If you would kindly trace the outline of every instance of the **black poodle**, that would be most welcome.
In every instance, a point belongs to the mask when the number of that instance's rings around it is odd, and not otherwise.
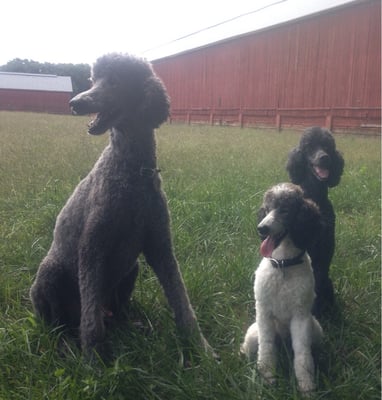
[[[329,274],[329,268],[334,253],[335,243],[335,213],[331,202],[328,197],[328,189],[339,184],[344,166],[344,160],[342,156],[336,149],[335,141],[329,130],[318,127],[313,127],[306,130],[302,136],[299,145],[290,152],[286,167],[292,182],[301,186],[304,192],[304,196],[313,200],[319,207],[322,217],[323,225],[318,240],[308,248],[312,263],[315,279],[316,298],[313,309],[314,315],[320,315],[334,303],[334,290]]]
[[[174,312],[178,330],[188,339],[193,338],[207,350],[212,351],[200,330],[184,284],[172,246],[169,214],[165,195],[161,188],[161,182],[157,162],[154,129],[166,120],[169,114],[169,99],[163,85],[147,61],[125,54],[110,54],[97,59],[92,71],[92,88],[79,94],[70,101],[73,112],[80,115],[93,113],[97,115],[89,125],[88,132],[93,135],[103,134],[110,129],[110,142],[91,171],[78,185],[57,218],[52,245],[40,266],[30,292],[35,312],[48,323],[80,328],[81,344],[84,352],[91,355],[91,350],[103,341],[105,334],[105,317],[110,317],[119,311],[128,300],[133,290],[138,271],[137,258],[141,252],[155,272]]]

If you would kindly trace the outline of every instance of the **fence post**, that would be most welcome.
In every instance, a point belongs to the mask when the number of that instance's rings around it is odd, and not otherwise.
[[[276,129],[279,131],[281,131],[281,116],[279,112],[277,112],[276,115]]]
[[[210,112],[209,121],[210,125],[213,126],[214,124],[214,115],[213,111]]]
[[[243,112],[240,112],[239,115],[239,122],[240,128],[243,128]]]
[[[333,121],[332,112],[330,109],[328,116],[327,114],[326,117],[325,125],[328,130],[332,130],[332,126],[333,124],[332,119]]]

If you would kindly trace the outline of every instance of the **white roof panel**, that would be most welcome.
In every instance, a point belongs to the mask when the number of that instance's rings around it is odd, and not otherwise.
[[[268,2],[258,2],[253,1],[253,11],[238,16],[198,31],[147,50],[143,52],[144,56],[152,61],[214,44],[224,40],[235,38],[235,37],[258,31],[309,16],[350,4],[359,2],[361,0],[316,0],[312,1],[302,0],[277,0],[273,1],[269,0]]]
[[[38,74],[32,74],[8,72],[0,72],[0,89],[29,90],[63,92],[72,92],[72,86],[71,77],[67,76],[48,75]]]

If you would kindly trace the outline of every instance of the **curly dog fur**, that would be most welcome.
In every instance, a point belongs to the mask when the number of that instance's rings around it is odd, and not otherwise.
[[[175,315],[176,324],[183,338],[196,340],[207,350],[211,350],[200,330],[192,307],[173,251],[167,202],[161,184],[157,162],[154,129],[167,119],[169,112],[169,99],[161,81],[154,73],[150,64],[128,54],[107,54],[97,60],[92,70],[93,87],[69,101],[74,113],[82,115],[96,112],[96,118],[90,123],[88,133],[98,136],[111,128],[110,142],[89,174],[78,185],[57,218],[52,244],[38,271],[30,292],[35,312],[48,323],[80,328],[81,345],[84,352],[89,354],[95,347],[98,351],[105,335],[105,317],[117,313],[131,296],[138,271],[137,257],[141,252],[157,275]]]
[[[241,348],[242,352],[252,360],[257,352],[257,366],[263,377],[270,383],[275,382],[276,356],[276,336],[286,337],[290,333],[294,354],[294,369],[300,391],[306,393],[315,389],[314,376],[314,365],[311,350],[313,344],[320,342],[323,334],[321,326],[311,313],[314,297],[314,278],[309,256],[305,250],[316,238],[320,224],[320,215],[317,206],[310,200],[304,198],[300,187],[291,183],[283,183],[273,187],[265,193],[263,203],[259,213],[258,231],[263,240],[260,249],[263,258],[255,274],[254,290],[256,313],[256,322],[249,327]]]
[[[328,189],[334,187],[339,184],[344,166],[344,159],[336,147],[335,141],[330,131],[319,127],[313,127],[305,131],[300,140],[299,145],[290,152],[286,167],[292,182],[301,186],[304,192],[304,196],[313,200],[319,207],[323,221],[322,227],[317,241],[308,247],[308,252],[311,258],[315,279],[316,298],[313,310],[314,314],[318,316],[334,304],[334,294],[333,285],[329,275],[329,270],[335,247],[335,213],[331,202],[328,197]]]

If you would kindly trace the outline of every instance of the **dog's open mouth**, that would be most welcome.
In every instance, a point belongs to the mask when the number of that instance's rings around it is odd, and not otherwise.
[[[89,122],[88,127],[88,133],[92,135],[99,135],[104,133],[113,126],[113,124],[117,118],[118,113],[109,111],[99,111],[100,107],[92,102],[78,101],[71,101],[71,107],[73,115],[85,115],[87,114],[96,116]]]
[[[106,114],[100,112],[100,113],[96,114],[95,118],[89,122],[88,127],[88,133],[94,135],[98,135],[104,133],[109,127],[109,123],[108,123],[110,120],[107,115],[104,115]]]
[[[103,111],[98,113],[94,119],[89,122],[88,127],[88,133],[92,135],[99,135],[104,133],[113,126],[113,125],[117,118],[116,115],[118,113],[106,112]]]
[[[260,249],[260,253],[263,257],[267,257],[267,258],[271,257],[273,252],[279,245],[286,234],[286,232],[283,232],[276,236],[269,235],[261,242]]]
[[[318,166],[313,166],[313,169],[314,173],[319,180],[324,181],[328,179],[330,171],[329,170],[329,169]]]

